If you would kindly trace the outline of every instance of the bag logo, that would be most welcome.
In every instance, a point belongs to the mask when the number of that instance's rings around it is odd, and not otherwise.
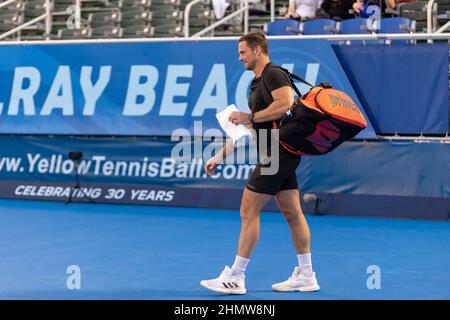
[[[325,121],[320,121],[317,125],[315,130],[313,134],[307,137],[306,140],[310,141],[313,146],[321,153],[326,152],[340,136],[340,130],[334,124],[327,120],[323,120]]]
[[[340,96],[331,94],[328,94],[329,99],[332,107],[338,107],[342,106],[354,112],[356,112],[360,113],[359,109],[350,101],[342,98]]]

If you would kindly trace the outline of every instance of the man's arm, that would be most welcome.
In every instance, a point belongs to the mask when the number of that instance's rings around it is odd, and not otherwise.
[[[233,142],[231,138],[227,139],[223,148],[213,157],[206,162],[205,167],[205,171],[206,171],[208,175],[213,175],[215,169],[219,164],[223,163],[224,160],[228,154],[234,152],[235,148]],[[255,133],[253,131],[253,126],[251,125],[246,126],[252,131],[252,137]]]
[[[232,139],[228,138],[223,148],[218,152],[214,158],[217,160],[222,160],[230,153],[234,152],[235,148]],[[250,124],[247,125],[247,127],[251,132],[252,136],[254,135],[253,128],[254,127]]]
[[[396,0],[385,0],[386,7],[389,9],[394,9],[396,6]]]
[[[289,1],[289,5],[288,10],[284,17],[287,18],[295,17],[296,15],[296,8],[295,1]]]
[[[255,113],[253,119],[256,123],[260,122],[264,122],[281,119],[284,114],[290,109],[294,102],[294,98],[291,86],[285,86],[270,92],[274,100],[266,109],[259,111]]]
[[[284,86],[271,92],[271,94],[274,100],[266,109],[257,112],[253,114],[253,121],[256,123],[260,122],[264,122],[281,119],[286,112],[290,109],[294,102],[294,98],[291,86]],[[229,119],[233,124],[238,125],[238,124],[251,125],[249,114],[242,112],[236,112],[231,112]]]
[[[220,163],[225,159],[228,154],[234,152],[234,148],[233,141],[232,139],[228,138],[225,143],[224,147],[214,156],[216,163]]]
[[[227,139],[225,144],[223,148],[214,156],[208,160],[207,161],[205,165],[205,170],[207,174],[211,176],[214,175],[214,171],[217,166],[223,162],[223,161],[226,157],[226,155],[234,151],[234,147],[232,139]]]

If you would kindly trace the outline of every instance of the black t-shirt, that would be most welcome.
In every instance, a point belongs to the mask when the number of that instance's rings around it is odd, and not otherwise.
[[[322,2],[321,8],[325,10],[330,16],[330,18],[338,17],[344,20],[347,19],[354,18],[354,14],[350,14],[348,10],[353,9],[352,4],[357,1],[355,0],[324,0],[323,4]]]
[[[270,92],[285,86],[291,86],[290,80],[287,74],[277,66],[269,62],[265,67],[260,77],[254,78],[251,84],[249,99],[249,107],[253,114],[254,113],[266,109],[274,100]],[[258,155],[260,155],[259,145],[260,129],[267,129],[267,141],[270,150],[270,130],[273,126],[273,121],[257,123],[253,127],[256,130],[257,136]]]

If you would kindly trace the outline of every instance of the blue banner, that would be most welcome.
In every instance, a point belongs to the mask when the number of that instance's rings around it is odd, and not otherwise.
[[[193,135],[200,136],[209,134],[194,130],[194,122],[201,119],[203,130],[219,127],[214,115],[233,102],[243,111],[248,111],[247,96],[253,73],[245,70],[238,59],[237,40],[214,40],[206,41],[60,44],[1,45],[0,54],[0,133],[29,134],[81,134],[104,135],[146,135],[169,136],[177,129],[187,129]],[[322,40],[270,40],[270,54],[272,61],[305,78],[311,83],[330,82],[338,89],[345,91],[362,107],[349,81],[328,41]],[[359,134],[358,138],[375,138],[374,131],[367,117],[369,127]],[[309,88],[299,84],[302,94]]]
[[[57,182],[71,184],[74,180],[75,169],[78,168],[79,179],[84,184],[96,183],[170,186],[185,186],[202,189],[221,188],[233,188],[242,189],[255,166],[256,154],[246,147],[238,149],[235,153],[241,156],[231,158],[217,168],[215,177],[206,176],[204,165],[209,156],[224,145],[222,141],[212,141],[186,138],[181,141],[172,141],[166,138],[109,138],[0,136],[0,181]],[[450,144],[446,142],[433,142],[419,143],[412,141],[397,142],[346,142],[327,155],[303,157],[297,173],[302,190],[319,192],[367,194],[450,198]],[[69,152],[81,151],[82,155],[76,168],[74,160],[69,157]]]
[[[148,204],[239,209],[243,189],[255,166],[251,150],[247,150],[244,162],[237,156],[233,162],[222,164],[217,168],[215,177],[205,175],[204,165],[212,146],[220,148],[223,142],[185,137],[185,141],[172,141],[167,138],[137,138],[125,137],[109,138],[0,136],[0,197],[40,200],[67,201],[71,193],[74,201],[93,202]],[[381,215],[441,219],[446,219],[450,211],[450,144],[446,141],[402,141],[346,142],[328,155],[313,157],[302,157],[297,176],[302,193],[316,193],[321,199],[321,210],[325,213],[336,214]],[[82,156],[77,165],[68,155],[74,151],[82,151]],[[313,204],[303,204],[307,213],[313,210]],[[178,155],[186,156],[186,161],[176,161]],[[273,202],[268,209],[277,209]],[[77,178],[80,185],[75,189]]]

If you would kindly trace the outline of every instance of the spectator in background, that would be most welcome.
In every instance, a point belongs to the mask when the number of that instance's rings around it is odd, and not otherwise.
[[[316,15],[319,18],[327,18],[332,19],[338,21],[348,19],[354,17],[353,6],[354,0],[324,0],[320,8],[317,10]]]
[[[313,19],[316,17],[316,11],[320,6],[323,0],[289,0],[289,6],[288,11],[285,16],[285,18],[289,18],[302,21],[304,20]]]

